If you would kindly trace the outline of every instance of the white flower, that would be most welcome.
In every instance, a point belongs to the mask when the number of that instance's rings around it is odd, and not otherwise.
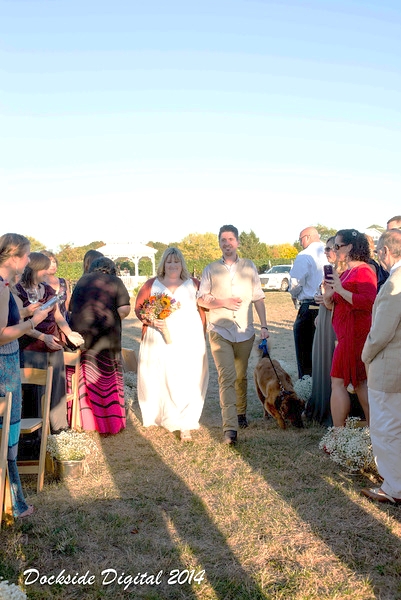
[[[298,397],[306,402],[310,399],[312,391],[312,378],[305,374],[302,378],[297,380],[294,385],[294,389]]]
[[[0,600],[26,600],[27,596],[23,590],[16,584],[10,583],[6,580],[3,580],[0,576]]]
[[[370,471],[376,471],[376,469],[370,437],[370,432],[368,427],[361,427],[357,424],[361,419],[354,417],[349,417],[346,421],[345,427],[329,427],[319,444],[319,448],[325,450],[333,461],[353,472],[361,470]]]
[[[77,432],[72,430],[69,430],[56,435],[48,435],[47,450],[52,457],[58,460],[81,460],[90,454],[96,454],[98,451],[98,447],[92,438],[86,434]]]

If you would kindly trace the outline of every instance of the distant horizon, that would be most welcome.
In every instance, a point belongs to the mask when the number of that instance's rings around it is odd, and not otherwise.
[[[154,0],[151,6],[137,0],[84,0],[30,1],[18,0],[2,3],[0,60],[3,66],[0,163],[0,185],[3,231],[23,230],[53,249],[65,244],[84,245],[84,239],[179,241],[187,232],[218,232],[220,225],[231,221],[241,232],[253,230],[260,240],[271,245],[294,242],[304,227],[317,222],[336,229],[347,228],[366,229],[370,224],[384,222],[400,212],[401,196],[401,3],[389,0],[369,4],[360,0],[298,1],[205,0],[201,3]]]

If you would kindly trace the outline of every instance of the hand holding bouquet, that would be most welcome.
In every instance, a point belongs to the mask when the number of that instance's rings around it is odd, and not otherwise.
[[[155,321],[164,320],[180,307],[180,303],[165,293],[158,293],[151,296],[144,301],[140,310],[140,313],[144,321],[154,325],[162,334],[167,344],[172,342],[171,341],[166,322],[158,326]]]

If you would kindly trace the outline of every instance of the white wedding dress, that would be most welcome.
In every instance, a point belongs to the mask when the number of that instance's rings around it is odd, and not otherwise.
[[[152,286],[151,294],[166,293],[181,304],[166,320],[172,343],[167,344],[159,331],[152,327],[147,328],[140,347],[138,365],[138,398],[145,428],[153,425],[162,426],[170,431],[185,431],[199,428],[199,422],[207,390],[209,374],[206,346],[202,323],[196,305],[196,287],[191,279],[184,281],[173,294],[156,278]]]

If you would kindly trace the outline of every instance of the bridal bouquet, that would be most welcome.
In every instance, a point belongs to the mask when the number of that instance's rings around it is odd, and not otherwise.
[[[140,313],[144,318],[147,321],[151,323],[155,320],[164,320],[180,307],[180,303],[165,293],[158,293],[151,296],[143,302]],[[165,342],[169,344],[172,342],[168,331],[167,324],[165,324],[163,333],[161,332]]]
[[[181,304],[167,294],[163,293],[158,293],[151,296],[143,302],[143,304],[140,313],[144,318],[150,322],[159,319],[165,319],[181,306],[179,305]]]

